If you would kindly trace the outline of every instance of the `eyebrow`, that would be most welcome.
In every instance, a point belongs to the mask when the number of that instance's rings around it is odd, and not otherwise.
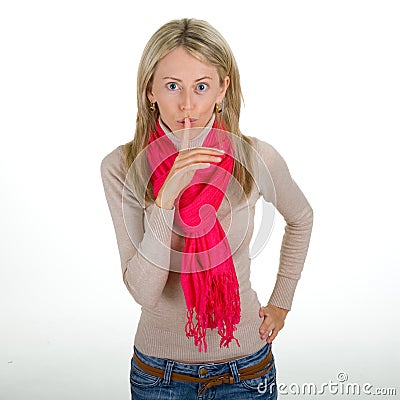
[[[162,78],[164,80],[169,79],[167,80],[172,80],[180,82],[181,82],[183,81],[179,79],[174,77],[166,77]],[[194,81],[196,82],[206,79],[212,80],[212,78],[208,76],[203,76],[205,77],[202,77]]]

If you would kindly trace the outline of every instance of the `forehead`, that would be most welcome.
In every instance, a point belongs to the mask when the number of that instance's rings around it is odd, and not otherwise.
[[[204,76],[209,76],[214,78],[218,77],[217,69],[213,65],[203,62],[191,55],[184,49],[182,47],[178,47],[169,53],[159,61],[154,76],[157,80],[167,76],[183,79],[195,79],[199,78],[199,75]]]

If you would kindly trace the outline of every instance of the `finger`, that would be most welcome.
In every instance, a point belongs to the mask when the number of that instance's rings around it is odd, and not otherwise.
[[[175,174],[173,175],[183,174],[181,173],[186,173],[189,171],[198,169],[203,168],[203,169],[206,168],[210,167],[210,162],[206,161],[203,162],[189,163],[188,163],[184,165],[180,165],[179,167],[175,169]]]
[[[278,335],[279,329],[275,329],[271,332],[273,333],[267,338],[267,343],[272,343],[272,342],[276,337]]]
[[[269,315],[269,311],[268,311],[267,307],[260,307],[259,312],[259,317],[261,318]]]
[[[181,150],[185,150],[189,148],[189,138],[191,125],[190,120],[191,119],[187,117],[184,121],[184,127],[183,136],[181,144]]]
[[[177,163],[175,170],[184,169],[186,170],[190,165],[202,163],[216,163],[216,164],[222,161],[222,157],[220,156],[210,155],[196,154],[192,154],[192,151],[185,153],[181,156],[179,161]]]
[[[176,170],[171,179],[175,178],[179,179],[179,178],[182,174],[186,174],[191,172],[195,173],[196,170],[203,169],[210,167],[210,163],[196,163],[194,164],[190,164],[182,167],[177,170]]]
[[[270,324],[268,325],[264,325],[260,327],[259,332],[261,336],[265,336],[269,334],[275,327],[274,325]]]
[[[220,152],[219,150],[210,148],[202,147],[191,147],[189,152],[182,152],[180,155],[180,160],[184,161],[184,160],[197,158],[195,159],[197,160],[205,161],[220,162],[224,157],[224,153]],[[221,159],[217,159],[214,157],[217,157]]]
[[[260,338],[263,340],[267,339],[273,332],[273,330],[271,329],[267,329],[265,333],[261,334],[260,332]]]
[[[273,332],[273,330],[268,330],[267,332],[261,335],[260,336],[262,340],[268,339]]]
[[[212,154],[216,153],[220,155],[225,153],[226,152],[222,149],[210,147],[202,146],[194,146],[196,147],[192,147],[191,150],[195,151],[206,152],[204,153],[209,153],[211,152]]]
[[[201,169],[208,168],[210,165],[210,163],[196,163],[198,164],[193,164],[188,167],[188,169]]]
[[[271,330],[275,328],[275,323],[274,325],[273,321],[265,319],[263,323],[260,326],[259,331],[261,335],[265,335],[265,334],[270,332]]]
[[[189,129],[191,126],[190,118],[188,117],[187,116],[184,120],[184,127],[185,129]]]

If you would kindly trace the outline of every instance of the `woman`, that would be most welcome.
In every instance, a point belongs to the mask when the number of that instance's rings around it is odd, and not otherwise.
[[[312,228],[313,212],[307,200],[291,176],[284,160],[275,148],[256,137],[243,135],[239,128],[241,91],[238,68],[228,44],[214,28],[204,21],[193,19],[181,19],[166,23],[152,36],[144,50],[138,71],[137,94],[138,109],[135,135],[133,140],[116,148],[102,159],[101,171],[104,188],[115,229],[120,256],[124,284],[142,310],[135,337],[130,376],[132,399],[277,399],[275,360],[271,351],[272,342],[284,325],[305,260]],[[250,283],[249,243],[253,232],[255,204],[261,195],[278,209],[287,223],[282,243],[280,262],[274,289],[266,306],[262,307]]]

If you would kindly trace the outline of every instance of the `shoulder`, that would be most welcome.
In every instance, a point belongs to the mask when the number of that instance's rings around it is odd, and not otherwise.
[[[115,172],[124,170],[123,146],[125,146],[121,144],[108,153],[102,158],[100,166],[101,174],[104,175],[113,171]]]
[[[282,156],[275,146],[270,143],[258,138],[254,136],[248,136],[252,142],[252,146],[255,152],[254,156],[256,160],[256,164],[260,163],[265,165],[268,169],[274,169],[284,167],[286,167],[286,163]]]
[[[107,167],[116,164],[120,164],[123,159],[123,147],[124,145],[120,144],[122,145],[119,145],[111,151],[104,156],[101,161],[101,168]]]

